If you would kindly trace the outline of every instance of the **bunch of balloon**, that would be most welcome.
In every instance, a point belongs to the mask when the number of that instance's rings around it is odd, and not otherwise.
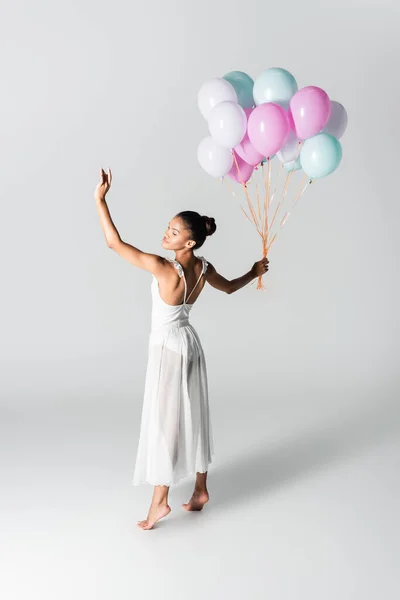
[[[266,257],[277,236],[277,217],[285,202],[290,184],[297,172],[303,174],[303,178],[293,197],[291,206],[280,219],[279,230],[285,224],[293,208],[313,181],[331,174],[340,164],[342,156],[341,137],[347,128],[347,114],[343,105],[336,101],[332,101],[322,88],[314,86],[299,88],[294,76],[284,68],[268,68],[255,81],[243,71],[233,71],[220,78],[212,78],[203,84],[198,93],[198,108],[208,124],[209,134],[198,145],[198,159],[201,166],[208,174],[226,183],[231,192],[236,196],[226,178],[240,184],[244,190],[249,212],[240,206],[246,216],[254,225],[262,241],[263,256]],[[272,184],[271,162],[275,155],[280,164],[276,184]],[[255,201],[250,200],[249,186],[261,171],[262,182],[255,182]],[[287,172],[279,193],[280,177],[282,172]],[[265,289],[260,276],[256,289]],[[260,204],[260,191],[265,196]]]

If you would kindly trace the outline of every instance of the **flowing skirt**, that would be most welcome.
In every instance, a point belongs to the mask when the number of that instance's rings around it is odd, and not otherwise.
[[[138,447],[132,484],[170,485],[176,483],[181,479],[197,472],[206,472],[214,454],[214,446],[208,397],[208,383],[205,357],[198,334],[191,324],[151,332],[149,341],[148,356]]]

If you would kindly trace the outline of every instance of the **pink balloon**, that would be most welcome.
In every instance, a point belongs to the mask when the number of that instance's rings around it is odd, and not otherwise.
[[[239,172],[234,159],[233,165],[231,169],[226,175],[238,183],[246,183],[250,178],[254,170],[253,166],[247,163],[233,150],[240,172]]]
[[[331,109],[331,103],[328,94],[321,88],[314,86],[309,86],[301,89],[292,96],[290,103],[290,111],[294,126],[294,130],[298,138],[302,140],[312,137],[321,131],[325,126],[329,120]]]
[[[260,152],[263,156],[268,158],[275,154],[282,147],[286,140],[290,130],[290,125],[288,115],[284,108],[274,102],[268,102],[260,105],[254,108],[248,120],[248,135],[251,142],[258,152]]]
[[[254,166],[258,165],[264,158],[264,155],[260,154],[255,148],[249,138],[247,131],[243,139],[235,148],[236,153],[247,163]],[[245,108],[244,111],[246,115],[248,123],[249,117],[253,110],[252,108]]]

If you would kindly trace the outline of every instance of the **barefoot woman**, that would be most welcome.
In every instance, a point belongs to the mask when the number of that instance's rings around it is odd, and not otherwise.
[[[190,312],[207,282],[216,289],[230,294],[238,290],[268,270],[268,258],[255,263],[249,272],[234,280],[226,280],[203,256],[195,256],[193,252],[202,246],[207,236],[216,232],[215,220],[191,211],[179,212],[169,223],[162,241],[162,248],[175,252],[175,260],[144,252],[122,240],[111,219],[105,198],[111,184],[112,175],[109,168],[107,175],[101,168],[100,181],[95,190],[96,204],[101,224],[108,246],[133,265],[152,273],[152,313],[144,396],[139,440],[132,485],[148,483],[154,486],[153,496],[147,518],[137,523],[141,529],[151,529],[157,521],[169,513],[168,497],[169,487],[188,475],[196,474],[195,488],[190,501],[182,506],[187,510],[201,510],[209,498],[206,482],[208,468],[214,452],[208,397],[208,387],[205,357],[199,337],[189,320]]]

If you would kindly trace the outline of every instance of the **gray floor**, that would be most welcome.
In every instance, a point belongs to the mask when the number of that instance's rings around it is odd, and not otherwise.
[[[170,489],[171,514],[150,531],[140,531],[135,521],[146,516],[152,488],[148,486],[130,487],[137,438],[139,406],[115,400],[113,407],[100,400],[96,406],[76,397],[62,408],[19,412],[17,408],[4,412],[2,441],[8,451],[2,472],[1,514],[2,596],[8,600],[37,599],[153,599],[159,594],[168,599],[249,598],[349,600],[397,597],[400,587],[396,567],[400,550],[398,507],[400,502],[399,467],[400,456],[399,421],[394,401],[363,397],[358,405],[352,398],[352,411],[347,410],[344,393],[336,404],[325,390],[317,413],[315,392],[303,396],[301,406],[278,397],[273,402],[266,400],[264,414],[260,414],[259,404],[231,393],[229,415],[222,403],[215,403],[213,415],[217,453],[209,473],[210,502],[201,513],[188,513],[179,506],[190,497],[192,485],[188,479]]]

